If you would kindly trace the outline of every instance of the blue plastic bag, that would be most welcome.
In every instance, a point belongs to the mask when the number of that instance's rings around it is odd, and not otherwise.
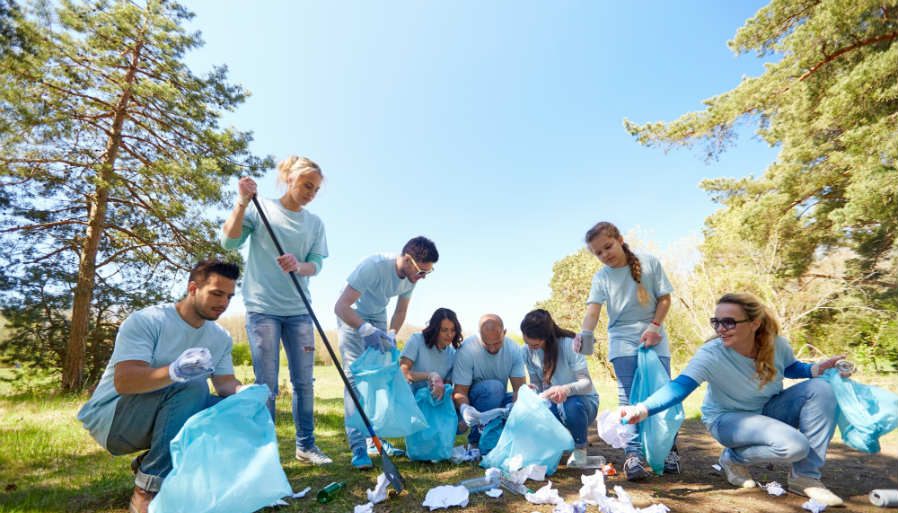
[[[842,378],[836,369],[828,369],[822,377],[832,386],[838,404],[836,419],[843,441],[852,448],[863,452],[878,453],[881,448],[878,439],[898,426],[898,395],[875,386],[864,385],[853,380]]]
[[[270,392],[266,385],[251,385],[245,389],[190,417],[170,444],[173,469],[164,480],[160,491],[149,506],[149,513],[249,513],[271,504],[281,498],[292,494],[292,489],[281,466],[274,426],[266,405]]]
[[[367,348],[361,356],[349,365],[359,400],[378,437],[405,437],[427,428],[428,424],[416,402],[413,394],[399,367],[399,350],[393,349],[383,353],[373,348]],[[350,424],[366,434],[367,430],[360,415],[356,412],[349,420]]]
[[[409,459],[417,461],[437,461],[446,460],[451,457],[457,430],[458,419],[452,398],[453,385],[445,384],[443,396],[438,400],[434,399],[429,387],[421,387],[415,394],[416,401],[429,427],[406,437],[406,452]]]
[[[673,446],[677,432],[684,420],[684,411],[681,403],[650,417],[638,424],[639,438],[642,444],[647,462],[657,475],[663,475],[664,461]],[[671,381],[655,350],[641,346],[637,355],[637,366],[632,385],[629,399],[631,404],[636,404],[644,400],[657,390],[666,385]]]
[[[481,455],[486,455],[496,446],[503,430],[506,420],[504,417],[497,417],[489,422],[487,425],[482,427],[481,434],[478,445]]]
[[[495,467],[507,471],[512,471],[507,464],[509,459],[519,455],[523,458],[522,467],[532,464],[546,465],[546,475],[551,475],[556,471],[563,452],[573,450],[574,441],[569,431],[551,412],[547,403],[528,387],[523,386],[518,389],[518,397],[507,420],[496,445],[481,461],[480,466],[486,468]]]

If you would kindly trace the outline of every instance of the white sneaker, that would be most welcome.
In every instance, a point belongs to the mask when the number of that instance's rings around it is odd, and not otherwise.
[[[585,467],[588,461],[586,448],[575,448],[572,452],[567,461],[566,464],[569,467]]]
[[[323,453],[319,447],[316,445],[308,449],[297,448],[295,454],[296,459],[302,461],[310,463],[314,465],[324,465],[332,463],[332,459]]]
[[[719,459],[719,463],[723,471],[728,482],[732,485],[743,488],[754,488],[756,484],[751,475],[747,467],[732,461],[728,455],[728,450],[724,449],[721,454]]]
[[[790,472],[788,479],[788,487],[789,491],[812,499],[827,506],[831,506],[836,507],[844,505],[843,500],[823,485],[819,480],[803,476],[792,476]]]

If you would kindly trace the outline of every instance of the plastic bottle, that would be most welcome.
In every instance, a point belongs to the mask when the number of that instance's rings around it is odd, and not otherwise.
[[[340,482],[332,482],[322,488],[317,494],[317,502],[324,504],[332,501],[341,490],[345,488],[346,484],[343,480]]]
[[[835,366],[839,372],[848,373],[853,373],[855,370],[855,364],[852,362],[844,359],[838,361]]]
[[[485,476],[466,480],[458,484],[467,488],[470,493],[474,493],[488,490],[497,487],[499,484],[499,478],[489,478]]]

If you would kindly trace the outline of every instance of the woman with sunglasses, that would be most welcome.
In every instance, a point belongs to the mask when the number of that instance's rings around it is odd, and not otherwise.
[[[296,436],[296,459],[316,465],[328,464],[333,461],[315,445],[313,407],[313,376],[315,349],[313,321],[285,273],[295,272],[306,297],[310,297],[308,287],[310,277],[318,274],[328,253],[324,226],[320,218],[305,208],[315,199],[323,180],[322,171],[316,163],[305,157],[290,156],[278,164],[278,183],[286,187],[286,192],[277,200],[258,198],[286,253],[280,256],[256,209],[248,207],[257,189],[255,181],[247,176],[238,180],[238,200],[223,226],[221,243],[225,249],[236,249],[245,243],[249,245],[246,266],[246,276],[242,286],[242,294],[246,310],[246,326],[256,383],[267,385],[272,393],[266,406],[275,421],[275,400],[278,394],[280,343],[284,347],[293,391],[292,410]]]
[[[843,501],[820,482],[821,472],[829,442],[835,430],[836,401],[830,386],[825,380],[815,378],[834,366],[843,356],[832,357],[813,364],[796,360],[789,342],[779,335],[779,325],[769,308],[752,295],[745,293],[730,293],[719,298],[711,325],[717,334],[700,348],[677,378],[641,403],[621,408],[621,417],[632,424],[681,402],[704,381],[709,383],[702,407],[702,420],[710,433],[725,448],[718,459],[728,482],[737,487],[750,488],[756,486],[747,465],[762,463],[791,463],[791,471],[788,477],[789,490],[830,506],[839,506]],[[784,378],[810,378],[786,389],[782,386]],[[841,371],[844,378],[851,374]]]

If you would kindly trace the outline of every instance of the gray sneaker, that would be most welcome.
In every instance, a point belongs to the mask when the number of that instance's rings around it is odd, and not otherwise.
[[[680,469],[680,458],[676,449],[669,452],[664,461],[664,473],[669,474],[679,474],[681,470]]]
[[[649,474],[639,456],[631,455],[626,458],[623,469],[624,470],[625,478],[629,481],[640,481],[648,478]]]
[[[332,459],[323,453],[317,445],[315,445],[307,449],[296,448],[295,459],[310,463],[314,465],[324,465],[332,463]]]
[[[735,462],[730,458],[728,449],[724,449],[721,454],[719,459],[719,463],[723,471],[728,482],[736,487],[747,488],[754,488],[756,484],[746,466]]]
[[[843,500],[823,485],[819,480],[803,476],[792,476],[790,472],[788,479],[788,488],[790,492],[800,495],[808,497],[827,506],[838,507],[844,505]]]

